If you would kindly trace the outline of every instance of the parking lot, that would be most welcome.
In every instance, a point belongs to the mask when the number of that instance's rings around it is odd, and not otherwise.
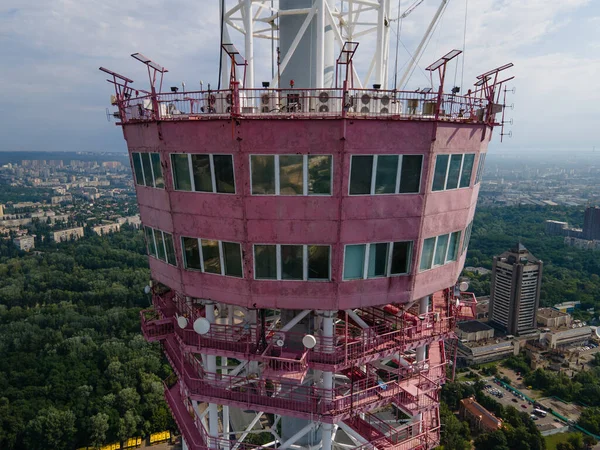
[[[537,427],[542,431],[543,431],[553,428],[551,427],[558,428],[565,426],[566,424],[548,413],[545,418],[536,416],[533,413],[534,407],[526,399],[519,397],[493,381],[493,378],[485,379],[486,385],[485,393],[493,398],[504,406],[512,406],[521,411],[529,413],[532,418],[535,422]]]

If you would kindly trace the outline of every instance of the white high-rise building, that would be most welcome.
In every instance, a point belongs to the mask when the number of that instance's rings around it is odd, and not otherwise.
[[[529,332],[536,327],[536,316],[539,302],[543,262],[532,255],[520,242],[516,247],[494,258],[493,263],[490,304],[490,320],[511,334],[517,335]]]

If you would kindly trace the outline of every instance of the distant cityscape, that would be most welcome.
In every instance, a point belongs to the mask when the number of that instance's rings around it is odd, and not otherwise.
[[[123,224],[139,227],[140,223],[131,173],[126,154],[104,154],[96,160],[90,160],[89,155],[80,159],[77,154],[65,154],[69,158],[59,159],[23,159],[17,162],[7,162],[0,166],[0,184],[7,186],[7,194],[16,200],[0,203],[0,236],[11,239],[18,249],[28,251],[35,248],[35,242],[47,239],[57,242],[79,239],[84,236],[85,228],[99,235],[118,232]],[[34,231],[40,228],[42,223],[45,234],[35,236]]]

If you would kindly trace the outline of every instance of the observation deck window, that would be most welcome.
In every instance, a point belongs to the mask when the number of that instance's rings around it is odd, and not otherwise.
[[[171,154],[171,160],[173,172],[174,190],[201,192],[220,193],[235,194],[235,182],[233,162],[233,155],[221,154]]]
[[[162,168],[160,162],[160,153],[144,153],[132,152],[132,159],[136,184],[151,187],[163,189],[164,187],[164,180],[162,172]]]
[[[148,255],[161,260],[173,266],[177,266],[174,246],[173,241],[173,237],[171,233],[166,232],[146,226],[145,228],[145,233]]]
[[[479,182],[481,181],[483,174],[485,161],[487,153],[481,153],[479,159],[476,177],[475,180],[475,184],[481,183]]]
[[[471,221],[465,230],[465,231],[462,248],[461,253],[462,254],[467,250],[469,243],[472,231],[473,221]]]
[[[419,193],[420,185],[423,155],[353,155],[351,162],[349,190],[349,195],[367,195],[390,194]]]
[[[437,156],[432,186],[433,191],[449,190],[469,187],[470,185],[475,154],[442,154]]]
[[[455,232],[425,239],[423,242],[421,257],[419,269],[423,271],[449,263],[457,260],[458,254],[458,247],[462,231],[457,231]]]
[[[405,275],[409,273],[412,248],[412,241],[402,241],[404,242],[357,244],[345,245],[344,266],[344,280],[363,279],[372,278],[387,277],[397,275]]]
[[[328,281],[330,277],[330,246],[322,245],[298,245],[259,244],[254,245],[255,279],[311,281]]]
[[[251,155],[250,159],[251,167],[251,183],[253,195],[331,195],[332,189],[332,155]]]
[[[243,268],[241,254],[241,248],[239,243],[228,242],[215,240],[186,237],[181,237],[182,249],[184,261],[184,267],[189,270],[198,270],[203,272],[226,276],[231,276],[241,278],[243,277]]]

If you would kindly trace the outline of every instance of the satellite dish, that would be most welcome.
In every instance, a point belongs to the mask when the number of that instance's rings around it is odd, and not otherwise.
[[[283,347],[285,342],[283,339],[279,339],[275,341],[275,344],[279,347]]]
[[[198,334],[203,335],[208,333],[210,329],[210,323],[206,318],[200,317],[194,321],[193,327],[194,331]]]
[[[145,294],[149,294],[151,291],[151,287],[148,285],[144,287],[144,292]]]
[[[466,281],[462,281],[459,285],[459,289],[461,292],[465,292],[469,287],[469,283]]]
[[[596,327],[595,332],[596,336],[600,339],[600,327]]]
[[[315,337],[312,335],[308,334],[303,337],[302,342],[306,349],[311,349],[315,347],[317,342]]]
[[[188,321],[186,317],[182,316],[178,316],[177,318],[177,322],[178,326],[182,329],[186,328]]]

